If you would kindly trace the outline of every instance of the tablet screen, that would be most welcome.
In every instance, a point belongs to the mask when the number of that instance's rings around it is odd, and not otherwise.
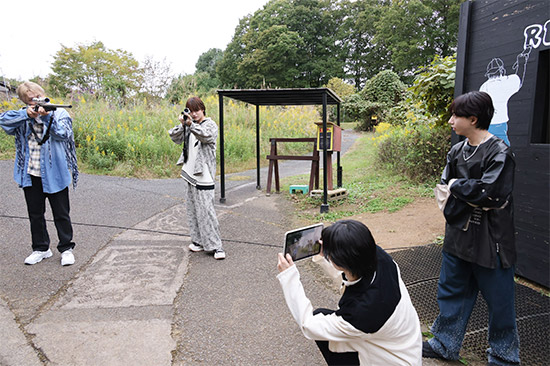
[[[289,253],[294,261],[306,258],[320,253],[321,249],[321,245],[319,241],[321,238],[321,234],[324,227],[322,223],[317,224],[289,231],[285,235],[284,254]]]

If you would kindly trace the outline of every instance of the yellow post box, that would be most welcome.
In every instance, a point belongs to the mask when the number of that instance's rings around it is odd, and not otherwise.
[[[328,142],[327,147],[327,151],[341,151],[341,142],[342,136],[341,127],[337,125],[332,122],[326,122],[327,130],[327,138]],[[324,147],[325,135],[323,129],[323,122],[315,122],[317,126],[317,148],[320,152]]]

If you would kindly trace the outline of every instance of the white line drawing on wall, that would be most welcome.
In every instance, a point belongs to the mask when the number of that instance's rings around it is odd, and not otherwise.
[[[510,145],[507,132],[509,119],[508,114],[508,100],[521,89],[525,76],[527,64],[532,47],[528,45],[521,53],[517,55],[516,61],[512,67],[516,74],[507,75],[504,63],[500,58],[494,58],[488,63],[485,76],[489,79],[481,85],[479,90],[486,92],[490,95],[493,101],[495,112],[490,124],[489,131],[494,135],[502,139],[506,144]]]

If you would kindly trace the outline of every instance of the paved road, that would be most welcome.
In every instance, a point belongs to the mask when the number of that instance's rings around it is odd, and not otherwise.
[[[78,189],[70,193],[76,244],[76,264],[68,267],[61,267],[59,254],[54,248],[54,256],[34,266],[25,266],[22,261],[30,252],[28,221],[22,192],[14,183],[11,175],[13,161],[0,161],[0,326],[0,365],[289,365],[321,365],[323,361],[314,344],[304,338],[289,313],[276,280],[276,254],[281,248],[284,231],[295,227],[288,203],[279,195],[267,196],[256,188],[256,171],[230,175],[226,181],[226,203],[216,206],[228,259],[219,262],[207,253],[190,253],[187,249],[189,241],[180,181],[176,179],[144,180],[82,174]],[[326,280],[319,268],[311,262],[301,262],[299,266],[308,295],[317,306],[333,307],[339,297],[332,282]],[[281,177],[307,173],[310,165],[298,162],[287,162],[280,166]],[[356,134],[344,133],[344,149],[353,144]],[[57,240],[53,223],[47,224],[54,244]],[[266,169],[262,169],[262,181],[265,190]]]
[[[176,179],[144,180],[82,174],[78,188],[70,193],[75,236],[76,265],[62,268],[59,254],[54,249],[54,256],[36,265],[26,266],[22,261],[30,252],[28,221],[22,192],[12,180],[12,161],[0,161],[0,244],[3,254],[0,259],[0,365],[127,365],[212,364],[280,364],[289,362],[289,350],[300,350],[294,362],[301,364],[320,361],[318,353],[296,330],[276,282],[276,254],[280,249],[284,232],[293,226],[286,203],[277,195],[267,196],[256,188],[256,171],[227,176],[226,184],[226,203],[216,206],[228,259],[218,262],[205,253],[190,254],[186,248],[189,241],[180,181]],[[297,162],[281,164],[281,177],[306,172],[310,168]],[[48,227],[54,244],[57,240],[53,223],[49,220]],[[324,287],[331,304],[336,295]],[[262,182],[266,182],[266,169],[261,169]]]

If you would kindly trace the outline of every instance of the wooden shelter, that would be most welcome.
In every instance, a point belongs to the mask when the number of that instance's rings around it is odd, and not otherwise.
[[[342,101],[333,91],[328,88],[295,88],[293,89],[244,89],[218,90],[219,100],[220,149],[220,187],[221,193],[220,202],[225,202],[225,170],[224,147],[224,97],[235,99],[256,106],[256,148],[257,170],[257,189],[261,189],[260,178],[260,106],[295,105],[322,105],[322,119],[323,125],[326,131],[327,117],[327,105],[337,105],[337,125],[340,125],[340,105]],[[323,151],[323,178],[324,186],[323,203],[321,207],[321,212],[328,212],[327,193],[327,153],[326,148]],[[340,160],[340,154],[338,151],[337,158],[338,171],[341,171]]]

